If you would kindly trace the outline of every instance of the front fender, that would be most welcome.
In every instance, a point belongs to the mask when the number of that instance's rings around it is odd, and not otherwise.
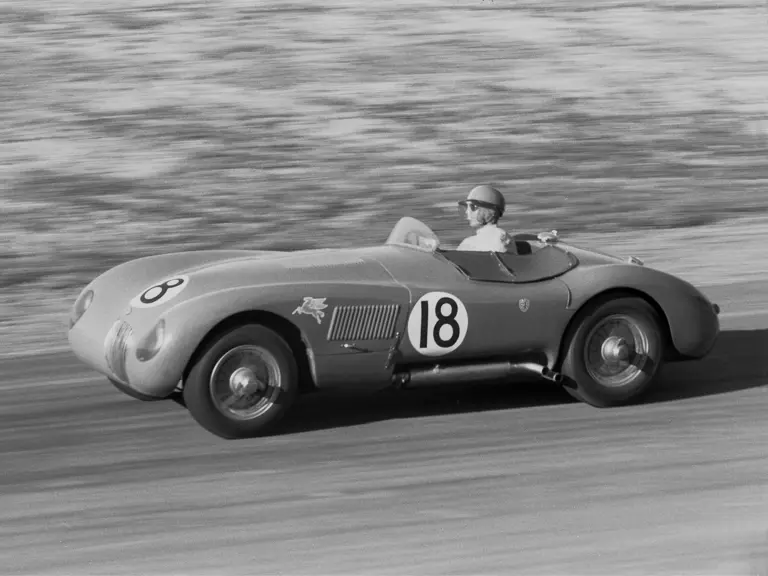
[[[151,396],[164,397],[171,393],[182,378],[185,370],[199,344],[222,320],[240,313],[259,310],[271,312],[290,319],[290,310],[286,315],[284,303],[286,288],[282,286],[264,287],[240,287],[213,292],[184,300],[167,309],[158,319],[166,322],[166,337],[159,353],[149,361],[138,361],[134,350],[129,351],[126,364],[131,386],[138,391]],[[135,341],[139,341],[145,334],[136,334]]]
[[[565,279],[573,295],[570,307],[578,310],[594,297],[611,290],[623,290],[639,292],[654,302],[663,315],[667,323],[672,346],[680,359],[701,358],[707,355],[714,345],[721,330],[716,308],[701,291],[688,282],[670,274],[648,267],[624,263],[576,270]]]
[[[286,285],[282,284],[253,287],[239,287],[214,292],[179,302],[163,314],[167,327],[166,342],[156,357],[146,362],[140,362],[134,353],[129,354],[128,372],[131,376],[131,386],[140,392],[153,396],[166,396],[171,393],[183,376],[185,370],[198,346],[214,328],[226,319],[241,313],[258,311],[271,313],[284,319],[295,326],[315,358],[334,355],[354,355],[356,351],[343,348],[340,341],[332,341],[329,336],[329,327],[333,309],[339,305],[399,305],[399,311],[393,318],[395,333],[402,330],[409,300],[409,291],[397,285],[347,284],[343,285],[318,283],[306,286]],[[389,350],[395,337],[372,340],[359,340],[355,343],[374,355]],[[321,299],[314,316],[304,302],[306,296]]]

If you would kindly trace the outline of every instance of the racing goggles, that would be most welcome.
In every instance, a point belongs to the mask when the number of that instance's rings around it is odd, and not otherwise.
[[[486,208],[496,210],[497,206],[488,202],[481,201],[475,200],[463,200],[458,202],[458,205],[462,208],[471,212],[475,212],[480,208]]]

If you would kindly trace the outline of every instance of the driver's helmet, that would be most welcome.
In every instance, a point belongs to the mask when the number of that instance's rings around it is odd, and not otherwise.
[[[495,188],[489,185],[480,185],[473,188],[469,193],[466,199],[459,202],[461,207],[473,210],[479,207],[483,207],[492,209],[496,211],[499,218],[504,214],[505,208],[505,200],[501,192]]]

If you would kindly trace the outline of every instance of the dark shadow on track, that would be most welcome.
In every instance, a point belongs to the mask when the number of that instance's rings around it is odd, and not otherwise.
[[[340,428],[389,420],[572,404],[577,402],[559,386],[546,380],[512,379],[508,381],[449,385],[411,390],[386,390],[379,392],[360,392],[338,391],[319,392],[302,397],[274,433],[278,435],[316,430]],[[663,368],[660,380],[652,391],[640,401],[638,405],[677,401],[692,398],[731,393],[764,386],[768,383],[768,330],[724,330],[713,351],[703,360],[668,364]],[[36,417],[51,422],[79,413],[84,419],[95,410],[100,413],[118,409],[126,415],[144,415],[150,410],[156,413],[181,416],[176,410],[184,410],[171,402],[145,403],[126,398],[103,382],[88,387],[32,388],[19,397],[19,390],[8,392],[9,404],[21,403],[27,406],[16,415],[14,411],[4,414],[4,425],[9,426],[29,418],[31,406]],[[34,380],[50,378],[52,366],[60,373],[85,372],[81,363],[70,354],[55,354],[50,356],[4,360],[0,365],[1,379],[11,381],[21,376]],[[66,414],[61,413],[62,402],[66,403]]]
[[[379,421],[521,408],[569,403],[573,401],[559,386],[546,381],[532,381],[520,380],[507,383],[489,382],[466,384],[453,384],[408,390],[389,389],[370,393],[354,393],[338,391],[316,392],[299,399],[277,433],[282,434],[359,425]]]
[[[387,390],[375,393],[354,393],[337,391],[319,392],[301,398],[276,433],[285,434],[351,426],[387,420],[568,404],[577,402],[559,386],[544,380],[521,380],[505,383],[497,382],[474,384],[460,384],[410,390]],[[734,392],[764,386],[768,381],[768,330],[735,330],[723,331],[715,347],[708,357],[702,360],[665,364],[655,388],[637,404],[652,404]]]
[[[715,347],[709,355],[702,360],[667,364],[662,370],[661,377],[655,387],[641,403],[656,403],[728,393],[765,386],[768,381],[768,330],[759,330],[731,330],[722,332]]]

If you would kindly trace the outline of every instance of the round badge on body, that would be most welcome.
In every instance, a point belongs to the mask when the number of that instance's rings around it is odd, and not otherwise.
[[[407,329],[410,342],[417,352],[426,356],[442,356],[458,349],[466,337],[468,326],[468,314],[465,306],[459,298],[449,293],[443,292],[429,292],[421,297],[416,303],[409,316]]]
[[[148,287],[140,294],[130,301],[130,306],[137,308],[147,308],[161,305],[166,303],[176,297],[187,285],[189,281],[188,277],[184,275],[180,275],[165,280]]]

